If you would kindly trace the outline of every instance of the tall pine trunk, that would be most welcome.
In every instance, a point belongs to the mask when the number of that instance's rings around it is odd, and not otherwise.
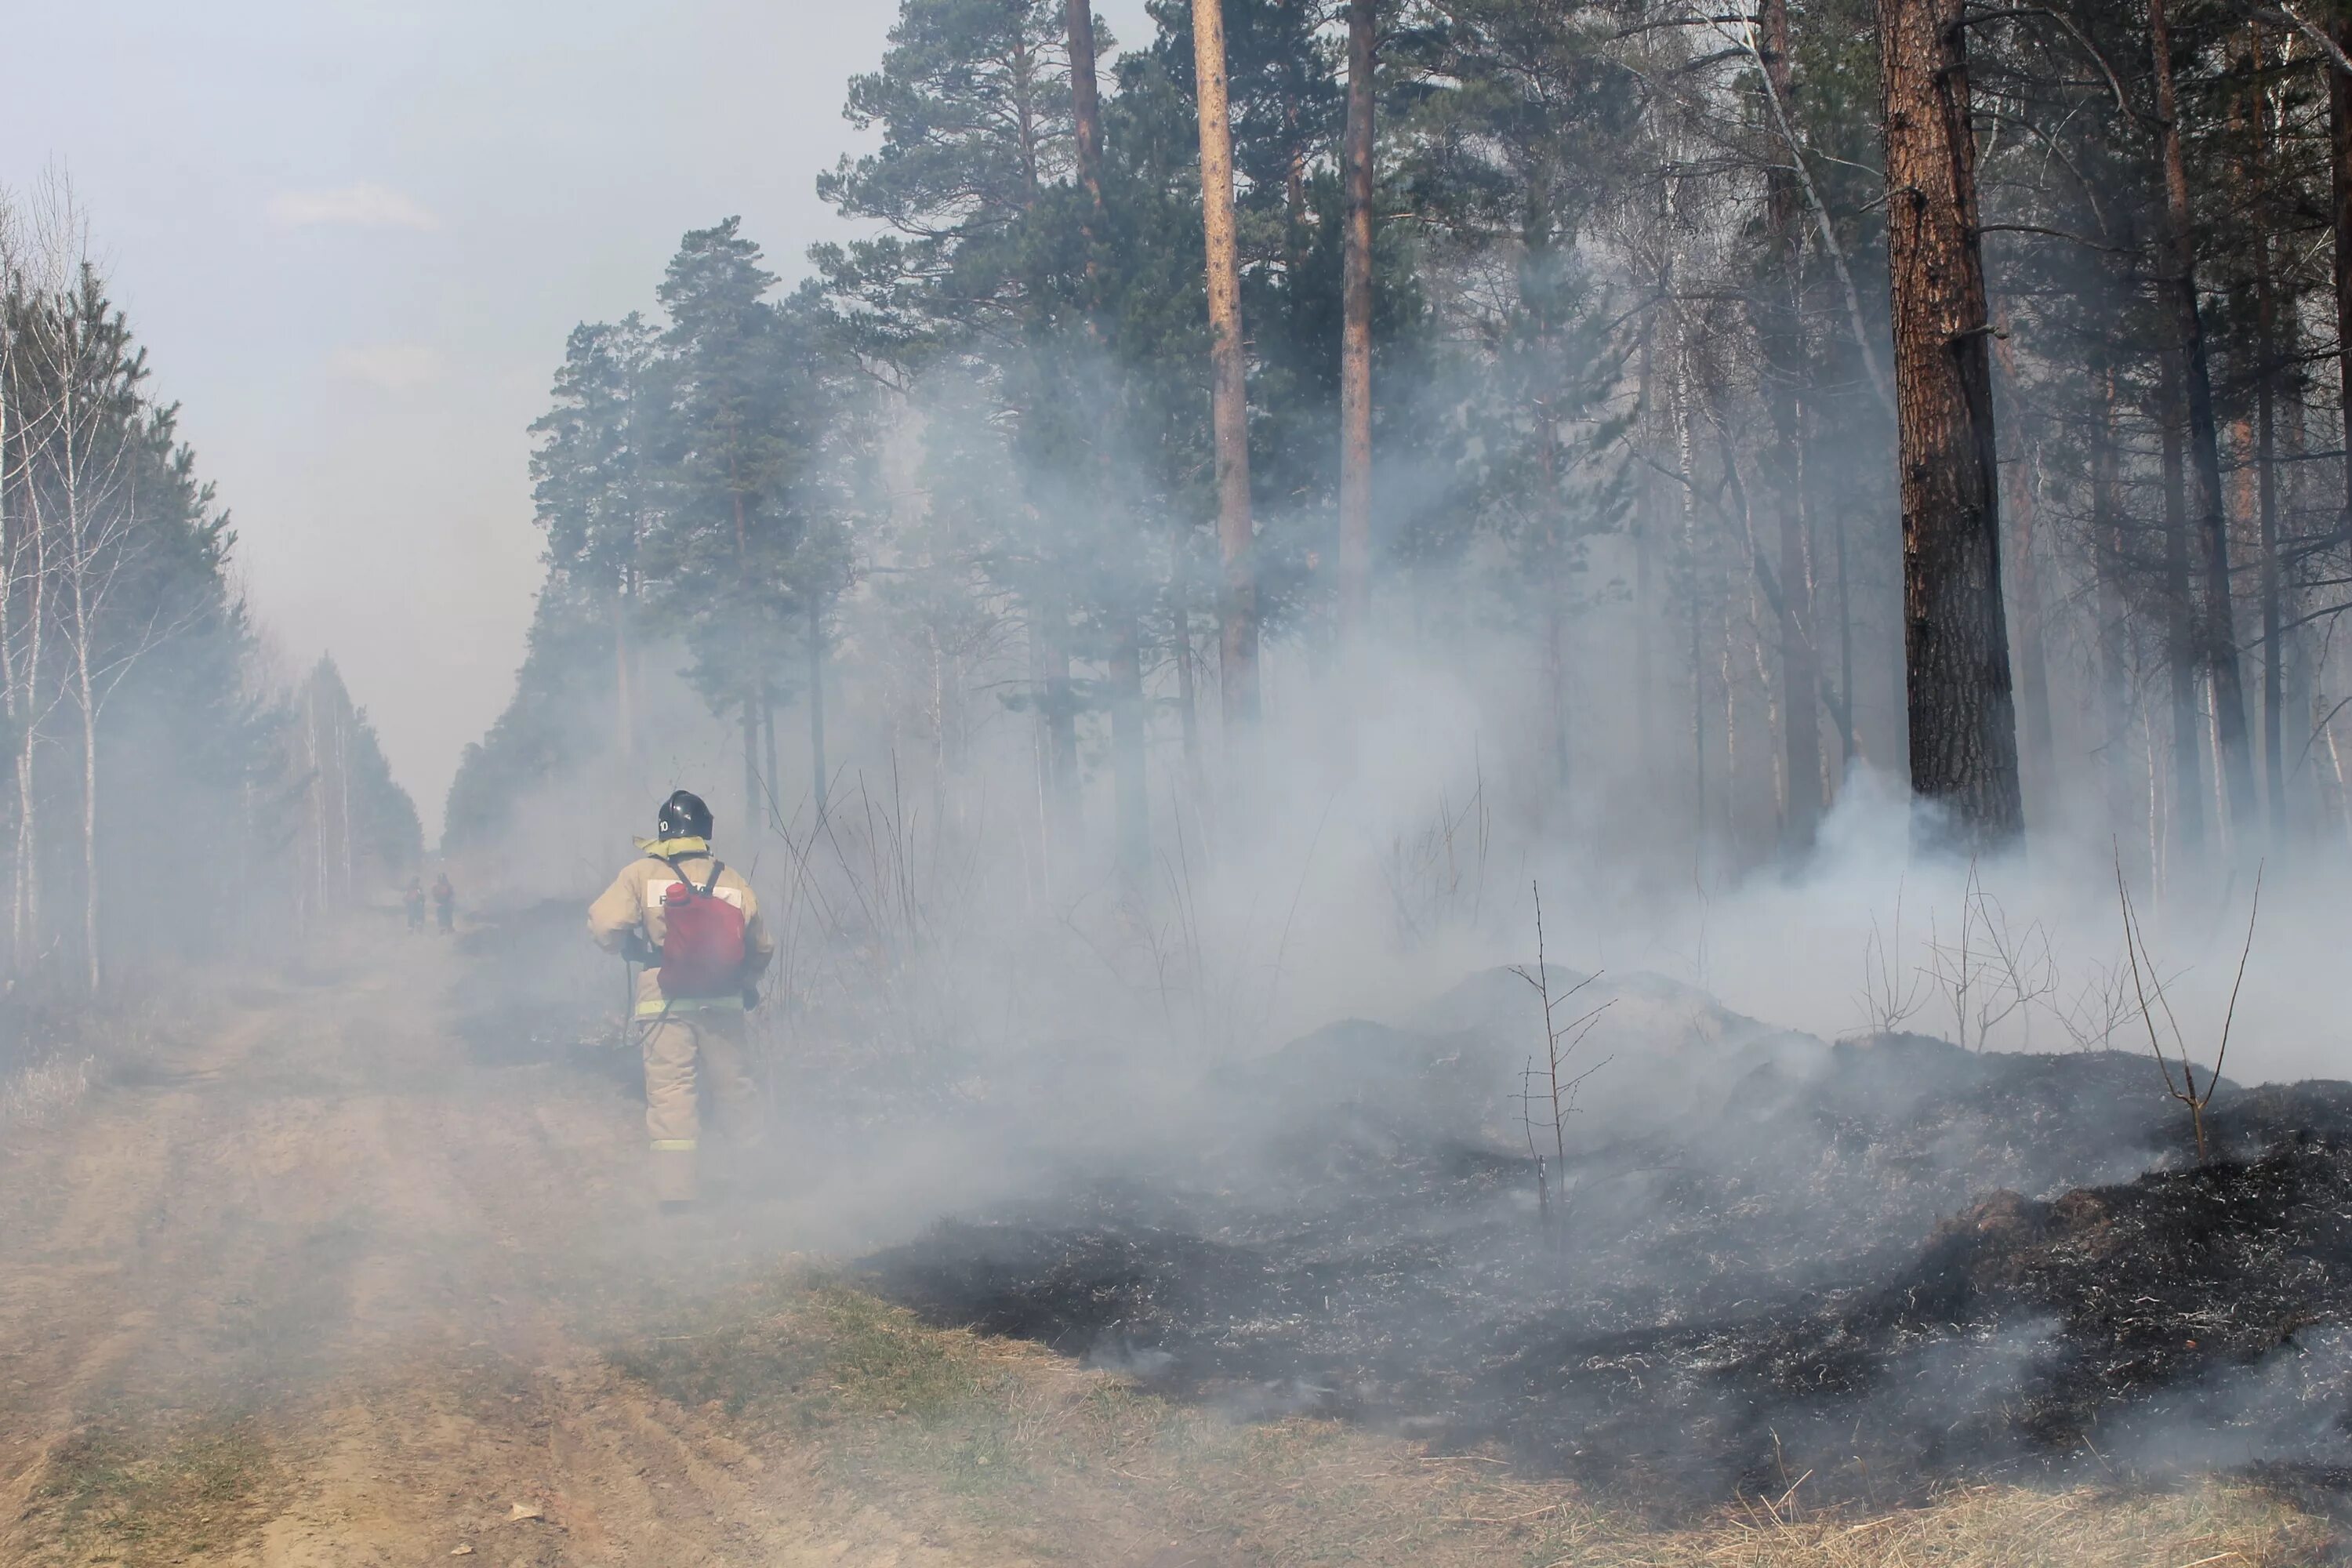
[[[812,774],[812,796],[817,818],[821,823],[828,808],[829,768],[826,752],[826,722],[824,679],[827,647],[822,615],[812,610],[805,627],[805,660]]]
[[[1222,0],[1192,0],[1207,294],[1212,339],[1213,417],[1222,573],[1220,598],[1220,694],[1229,748],[1241,743],[1258,717],[1258,618],[1247,422],[1245,355],[1241,316],[1226,50]]]
[[[1147,720],[1142,685],[1138,602],[1140,583],[1122,583],[1114,591],[1118,599],[1110,608],[1114,645],[1108,670],[1113,733],[1114,810],[1119,864],[1131,879],[1140,879],[1150,856],[1147,776]],[[1090,0],[1066,0],[1066,27],[1073,94],[1073,119],[1079,184],[1088,201],[1083,233],[1087,247],[1088,334],[1092,342],[1101,344],[1098,264],[1096,249],[1106,226],[1101,187],[1101,142],[1096,38]],[[1108,441],[1097,441],[1098,504],[1110,508],[1115,489],[1108,468]]]
[[[2195,237],[2191,228],[2184,152],[2178,115],[2166,0],[2149,0],[2151,51],[2172,272],[2163,284],[2175,322],[2187,416],[2189,512],[2201,542],[2206,578],[2201,647],[2212,688],[2217,737],[2231,821],[2242,833],[2251,826],[2255,805],[2249,736],[2231,606],[2228,528],[2221,473],[2219,435],[2198,295]]]
[[[2256,451],[2260,552],[2259,587],[2263,646],[2263,754],[2271,836],[2282,839],[2289,827],[2284,754],[2284,686],[2277,453],[2279,304],[2267,206],[2269,176],[2268,119],[2262,84],[2267,58],[2264,31],[2258,23],[2252,28],[2252,78],[2247,122],[2256,304]]]
[[[1145,711],[1142,698],[1139,637],[1137,616],[1123,608],[1115,620],[1108,674],[1111,690],[1117,851],[1121,870],[1133,883],[1139,883],[1148,869],[1150,851],[1146,777]]]
[[[1099,95],[1097,49],[1090,0],[1066,0],[1065,18],[1073,100],[1073,121],[1080,182],[1096,217],[1101,213]]]
[[[2056,795],[2057,781],[2047,653],[2047,611],[2036,549],[2041,451],[2038,444],[2030,447],[2023,459],[2012,464],[2006,520],[2010,530],[2010,563],[2015,600],[2015,654],[2020,719],[2021,781],[2025,805],[2046,820]]]
[[[1948,809],[1953,836],[1970,847],[1997,847],[2018,837],[2022,827],[2014,707],[2000,575],[1997,474],[1985,292],[1979,237],[1962,0],[1879,0],[1890,265],[1906,573],[1906,688],[1912,787],[1918,797]]]
[[[2263,725],[2262,742],[2271,832],[2274,837],[2284,836],[2289,822],[2284,755],[2284,715],[2283,577],[2279,525],[2276,389],[2273,374],[2277,353],[2274,286],[2270,273],[2267,234],[2258,237],[2259,355],[2262,362],[2257,388],[2256,450],[2260,541],[2260,612],[2263,639]]]
[[[2164,507],[2163,598],[2173,738],[2172,805],[2176,843],[2192,854],[2201,849],[2204,839],[2204,771],[2201,719],[2197,700],[2197,683],[2202,662],[2197,623],[2187,490],[2185,440],[2187,416],[2179,355],[2168,353],[2159,356],[2158,418]]]
[[[1340,405],[1341,439],[1339,508],[1339,620],[1343,644],[1352,646],[1361,637],[1368,614],[1370,542],[1371,425],[1372,209],[1375,148],[1375,0],[1348,0],[1349,66],[1343,177],[1345,200]]]
[[[2118,493],[2119,462],[2116,427],[2116,378],[2103,349],[2093,371],[2096,405],[2089,429],[2095,595],[2097,672],[2104,804],[2113,821],[2126,797],[2125,767],[2128,718],[2127,609],[2124,586],[2123,515]]]
[[[1044,646],[1047,734],[1052,755],[1054,826],[1066,847],[1076,847],[1083,837],[1081,783],[1076,743],[1076,690],[1073,680],[1068,621],[1065,602],[1056,595]]]
[[[747,843],[756,835],[766,817],[760,766],[761,733],[760,691],[756,684],[747,687],[741,700],[740,726],[744,769],[745,811],[744,824]]]

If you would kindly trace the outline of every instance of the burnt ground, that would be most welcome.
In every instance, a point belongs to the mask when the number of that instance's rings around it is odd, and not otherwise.
[[[2352,1084],[2221,1089],[2211,1108],[2216,1157],[2201,1164],[2149,1058],[2126,1053],[1978,1055],[1914,1035],[1833,1044],[1770,1031],[1639,981],[1638,1024],[1574,1121],[1559,1219],[1546,1226],[1512,1097],[1521,1064],[1466,986],[1449,1030],[1341,1024],[1216,1079],[1118,1165],[1073,1160],[1052,1195],[956,1218],[864,1264],[876,1287],[934,1321],[1031,1339],[1245,1415],[1317,1410],[1458,1445],[1496,1443],[1527,1464],[1671,1500],[1786,1489],[1889,1501],[1951,1479],[2248,1468],[2326,1484],[2352,1461]]]

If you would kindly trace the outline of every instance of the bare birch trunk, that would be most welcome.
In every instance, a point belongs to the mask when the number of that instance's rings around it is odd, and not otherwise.
[[[2352,538],[2352,79],[2331,63],[2329,67],[2331,204],[2336,323],[2339,334],[2338,372],[2339,409],[2343,422],[2345,510],[2337,526]],[[2338,47],[2352,56],[2352,11],[2347,11],[2332,29]]]
[[[23,543],[16,513],[8,507],[9,487],[17,469],[11,458],[16,433],[12,417],[15,407],[16,360],[16,323],[5,300],[17,292],[16,265],[12,251],[0,253],[0,710],[12,729],[26,721],[30,701],[20,696],[14,613]],[[12,858],[9,949],[11,970],[20,969],[25,954],[21,891],[26,870],[20,845]],[[20,813],[29,804],[20,798]]]
[[[1766,271],[1760,337],[1770,378],[1769,405],[1778,447],[1780,700],[1785,796],[1781,845],[1784,855],[1801,855],[1811,847],[1823,809],[1820,714],[1820,660],[1813,628],[1811,521],[1807,501],[1806,400],[1808,368],[1801,313],[1803,239],[1798,180],[1792,166],[1769,170],[1766,187],[1769,262]],[[1759,48],[1767,91],[1775,109],[1784,110],[1794,101],[1787,0],[1765,0],[1760,8]]]
[[[37,480],[28,474],[27,497],[34,560],[31,593],[26,624],[25,688],[27,700],[15,760],[19,805],[16,838],[16,924],[23,944],[17,955],[19,970],[29,965],[38,946],[41,912],[41,882],[38,858],[38,798],[36,789],[37,758],[44,732],[38,705],[47,618],[49,530],[39,501]]]

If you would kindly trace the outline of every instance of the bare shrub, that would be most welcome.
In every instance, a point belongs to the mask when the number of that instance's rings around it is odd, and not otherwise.
[[[2198,1157],[2200,1163],[2210,1159],[2205,1112],[2221,1080],[2235,1010],[2254,936],[2263,881],[2263,867],[2258,865],[2245,938],[2210,1073],[2200,1089],[2196,1076],[2196,1066],[2163,985],[2156,986],[2152,1008],[2147,978],[2156,968],[2125,879],[2118,851],[2116,859],[2116,883],[2137,1013],[2146,1028],[2150,1048],[2158,1064],[2168,1093],[2189,1112]],[[2159,1009],[2172,1038],[2168,1055],[2155,1017]]]
[[[1570,1003],[1600,978],[1595,973],[1555,996],[1547,966],[1539,885],[1532,883],[1538,963],[1532,971],[1515,965],[1511,971],[1536,990],[1540,997],[1545,1041],[1540,1070],[1532,1056],[1525,1068],[1520,1099],[1523,1126],[1538,1183],[1539,1213],[1548,1235],[1556,1238],[1565,1221],[1567,1189],[1562,1187],[1560,1211],[1554,1210],[1549,1170],[1565,1170],[1565,1123],[1575,1111],[1580,1085],[1613,1058],[1575,1070],[1572,1062],[1611,1004],[1608,1000],[1562,1022]],[[1549,1131],[1549,1159],[1538,1144],[1538,1130]],[[1543,1121],[1537,1121],[1534,1107],[1543,1105]]]
[[[1476,926],[1483,910],[1484,885],[1491,841],[1491,822],[1481,766],[1468,798],[1457,808],[1447,793],[1440,793],[1432,816],[1412,833],[1397,833],[1383,858],[1381,871],[1390,897],[1393,939],[1402,951],[1417,949],[1445,930]]]
[[[1871,933],[1865,938],[1863,960],[1863,987],[1856,998],[1864,1016],[1863,1033],[1879,1035],[1897,1033],[1924,1006],[1929,993],[1928,981],[1918,972],[1904,967],[1903,953],[1904,884],[1898,881],[1891,933],[1883,928],[1874,910],[1871,915]]]
[[[1925,976],[1943,998],[1954,1027],[1954,1043],[1967,1049],[1983,1051],[1994,1031],[2014,1020],[2020,1034],[2020,1048],[2031,1050],[2032,1013],[2056,994],[2061,980],[2049,934],[2040,920],[2014,928],[2002,903],[1984,888],[1977,862],[1971,860],[1964,885],[1956,932],[1947,940],[1932,921]]]

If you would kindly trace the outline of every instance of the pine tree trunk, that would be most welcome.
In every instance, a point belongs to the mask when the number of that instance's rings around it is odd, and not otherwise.
[[[763,762],[763,796],[758,828],[763,833],[775,823],[782,783],[779,761],[779,749],[776,730],[776,697],[773,684],[763,679],[759,689]]]
[[[1186,586],[1186,525],[1181,521],[1175,523],[1171,540],[1168,608],[1178,684],[1178,714],[1186,784],[1197,801],[1203,793],[1203,770],[1200,735],[1196,667],[1189,595]]]
[[[2259,236],[2257,279],[2259,327],[2256,450],[2261,561],[2259,590],[2263,653],[2263,754],[2272,835],[2284,838],[2289,821],[2284,749],[2284,717],[2283,578],[2280,551],[2275,384],[2273,372],[2277,357],[2275,294],[2270,273],[2268,236]]]
[[[1342,642],[1352,646],[1362,636],[1368,615],[1370,542],[1371,442],[1372,200],[1375,150],[1375,0],[1348,0],[1349,68],[1344,157],[1343,306],[1340,386],[1341,445],[1339,502],[1339,615]]]
[[[1146,768],[1147,733],[1142,687],[1137,590],[1121,585],[1110,613],[1116,628],[1108,674],[1112,705],[1115,828],[1120,866],[1131,880],[1139,883],[1149,863],[1150,847]],[[1066,0],[1066,30],[1073,83],[1074,120],[1080,184],[1088,198],[1087,240],[1089,337],[1099,342],[1097,266],[1094,251],[1105,218],[1100,180],[1100,143],[1097,48],[1089,0]],[[1103,504],[1108,506],[1115,488],[1108,471],[1109,442],[1099,441],[1097,471]]]
[[[812,613],[807,618],[805,632],[806,679],[812,773],[812,797],[817,820],[822,823],[828,808],[829,768],[826,752],[824,683],[826,645],[822,615]]]
[[[1635,781],[1647,797],[1656,767],[1655,669],[1653,626],[1659,614],[1655,563],[1658,537],[1662,531],[1661,479],[1654,472],[1644,470],[1637,475],[1633,515],[1635,566],[1633,638],[1637,746]],[[1648,421],[1658,404],[1655,349],[1657,311],[1646,312],[1641,341],[1637,416]],[[1654,431],[1637,428],[1634,438],[1654,446]]]
[[[1076,736],[1076,700],[1072,677],[1067,626],[1065,617],[1057,611],[1045,642],[1048,739],[1053,753],[1055,828],[1067,846],[1076,847],[1083,834],[1080,775]]]
[[[1241,316],[1226,55],[1222,0],[1192,0],[1208,305],[1212,336],[1213,413],[1222,571],[1220,603],[1220,694],[1229,743],[1239,742],[1258,718],[1258,629],[1247,423],[1245,353]]]
[[[744,823],[747,842],[756,833],[757,827],[765,818],[760,767],[761,728],[759,689],[755,686],[747,689],[741,700],[740,727],[744,770],[745,808]]]
[[[2260,551],[2259,587],[2263,650],[2263,754],[2271,836],[2284,840],[2289,825],[2284,758],[2284,693],[2277,454],[2277,372],[2279,361],[2279,304],[2266,206],[2269,172],[2267,112],[2258,85],[2251,92],[2247,121],[2256,307],[2256,453]],[[2264,31],[2258,22],[2252,29],[2253,73],[2258,83],[2267,60]]]
[[[2098,670],[2103,797],[2112,821],[2125,797],[2123,773],[2128,717],[2127,608],[2124,589],[2123,520],[2117,493],[2119,465],[2115,426],[2116,379],[2103,355],[2094,371],[2097,405],[2090,428],[2093,528],[2097,621],[2095,639]]]
[[[2201,664],[2191,563],[2193,553],[2188,510],[2185,441],[2187,413],[2179,356],[2168,353],[2159,356],[2160,407],[2158,411],[2164,500],[2164,601],[2173,736],[2172,808],[2178,845],[2193,855],[2204,843],[2202,721],[2197,700],[2197,684]]]
[[[1912,786],[1916,795],[1949,810],[1949,832],[1966,845],[1993,847],[2017,838],[2022,827],[2015,717],[2000,575],[1997,474],[1985,292],[1979,238],[1963,6],[1959,0],[1878,0],[1906,576],[1907,710]]]
[[[1120,868],[1132,883],[1139,883],[1148,869],[1150,851],[1146,764],[1145,711],[1141,679],[1139,626],[1132,613],[1121,613],[1116,624],[1108,672],[1111,696],[1118,851]]]
[[[615,687],[615,739],[618,754],[626,772],[635,756],[632,651],[627,625],[627,595],[625,589],[615,593],[613,608]]]
[[[1707,776],[1708,752],[1707,696],[1706,689],[1705,623],[1691,428],[1687,323],[1679,310],[1675,313],[1675,333],[1672,420],[1681,507],[1682,553],[1689,599],[1689,658],[1691,680],[1693,815],[1692,826],[1695,875],[1701,887],[1711,885],[1715,866]]]
[[[1853,602],[1851,585],[1849,523],[1847,508],[1839,508],[1833,536],[1838,590],[1840,680],[1839,701],[1843,769],[1850,771],[1865,754],[1858,738],[1858,722],[1855,696],[1855,677]]]
[[[2011,529],[2010,559],[2017,608],[2015,635],[2021,731],[2021,774],[2026,805],[2046,821],[2057,791],[2053,719],[2047,670],[2046,611],[2034,539],[2038,529],[2037,486],[2041,454],[2037,445],[2023,461],[2013,464],[2008,518]]]
[[[2171,275],[2163,282],[2179,339],[2188,422],[2189,511],[2202,541],[2206,578],[2202,648],[2212,688],[2216,728],[2231,821],[2242,832],[2250,827],[2255,806],[2249,735],[2231,605],[2228,531],[2221,473],[2219,435],[2198,296],[2195,237],[2191,228],[2185,162],[2176,102],[2167,0],[2149,0],[2150,35],[2168,237],[2173,253]]]
[[[1101,152],[1097,52],[1091,0],[1066,0],[1065,15],[1073,100],[1073,123],[1080,183],[1096,215],[1101,212],[1100,161]]]

